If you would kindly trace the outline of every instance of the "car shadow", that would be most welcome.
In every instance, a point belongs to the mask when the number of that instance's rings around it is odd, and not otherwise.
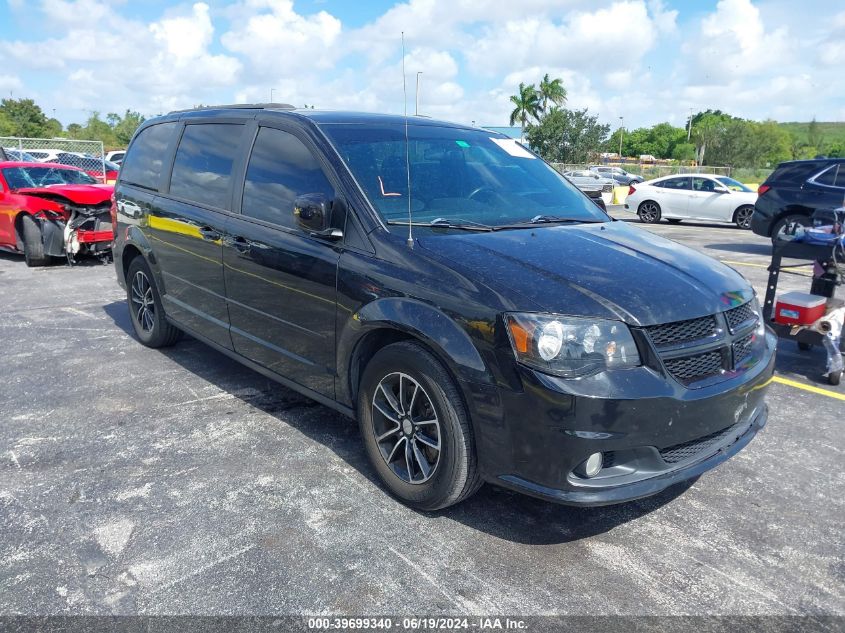
[[[770,258],[772,251],[771,243],[768,240],[764,243],[721,243],[707,244],[703,245],[704,248],[728,252],[757,255],[762,255]]]
[[[105,261],[101,258],[90,256],[81,256],[76,259],[73,267],[93,267],[105,265],[111,265],[112,261]],[[18,263],[22,266],[26,266],[24,255],[21,253],[15,253],[0,250],[0,260]],[[66,259],[59,257],[52,257],[49,263],[45,266],[41,266],[36,268],[59,268],[68,266]]]
[[[423,516],[449,519],[505,540],[534,545],[572,542],[606,532],[622,524],[649,514],[682,494],[694,483],[696,479],[674,486],[652,497],[618,505],[592,508],[568,507],[533,498],[492,485],[485,485],[471,498],[456,506],[435,512],[418,512]],[[286,424],[327,447],[372,483],[379,493],[388,496],[367,459],[360,440],[357,424],[345,416],[266,378],[225,355],[188,336],[175,345],[158,351],[186,369],[226,392]],[[113,302],[103,306],[104,312],[130,337],[136,339],[125,302]],[[300,408],[322,409],[326,415],[312,416],[289,416],[285,413]]]

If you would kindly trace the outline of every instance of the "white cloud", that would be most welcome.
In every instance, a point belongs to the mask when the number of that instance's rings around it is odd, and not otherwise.
[[[306,17],[295,12],[292,0],[248,0],[229,9],[228,14],[244,16],[235,20],[235,26],[222,36],[222,43],[229,50],[244,56],[251,61],[256,69],[265,69],[264,74],[314,67],[323,69],[331,67],[340,52],[336,44],[341,34],[342,25],[339,19],[324,11]]]

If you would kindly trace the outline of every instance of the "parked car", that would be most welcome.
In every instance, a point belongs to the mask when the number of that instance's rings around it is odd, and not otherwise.
[[[471,495],[485,481],[554,501],[584,505],[614,503],[650,495],[709,470],[741,450],[767,421],[764,394],[773,372],[775,337],[765,328],[752,288],[738,272],[693,250],[609,217],[538,157],[505,135],[431,119],[239,105],[174,113],[143,122],[129,146],[115,191],[117,281],[125,288],[133,333],[149,348],[175,344],[182,330],[251,368],[358,421],[366,453],[385,487],[405,504],[428,510],[449,506]]]
[[[610,204],[613,196],[613,188],[615,184],[613,180],[605,178],[590,170],[572,170],[563,174],[570,182],[591,197],[595,197],[593,192],[598,192],[605,205]]]
[[[791,225],[810,226],[813,213],[819,209],[832,209],[843,206],[845,198],[845,158],[792,161],[781,163],[759,188],[751,225],[754,232],[759,235],[769,237],[774,240]]]
[[[83,170],[99,182],[107,184],[114,184],[117,178],[120,166],[102,158],[94,156],[72,152],[59,152],[55,159],[47,162],[73,166]]]
[[[731,222],[744,229],[749,229],[757,193],[730,177],[710,174],[692,174],[663,177],[631,186],[625,202],[625,209],[635,211],[643,223],[655,223],[665,219],[672,223],[678,223],[685,219],[712,222]]]
[[[119,165],[121,164],[124,158],[125,154],[125,150],[117,150],[108,152],[105,157],[107,161],[109,161]]]
[[[17,148],[5,147],[7,148],[2,148],[5,156],[0,155],[0,160],[8,161],[31,162],[37,162],[37,160],[30,154]]]
[[[41,149],[35,149],[27,150],[29,154],[39,162],[55,162],[59,155],[63,150],[52,148],[43,148]]]
[[[626,186],[644,181],[643,176],[630,173],[619,167],[596,165],[592,165],[589,169],[594,171],[604,177],[614,180],[618,185]]]
[[[44,266],[54,257],[67,258],[72,261],[79,254],[108,256],[113,238],[109,209],[113,187],[99,184],[83,171],[73,167],[36,163],[6,161],[0,163],[0,249],[16,253],[22,253],[28,266]]]

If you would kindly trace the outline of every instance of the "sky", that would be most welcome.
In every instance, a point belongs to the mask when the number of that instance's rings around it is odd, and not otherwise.
[[[488,126],[507,125],[512,106],[508,100],[522,82],[536,84],[545,73],[562,78],[568,93],[567,108],[585,108],[613,127],[633,128],[667,121],[682,127],[691,110],[719,109],[743,118],[788,121],[845,121],[845,0],[477,0],[213,0],[178,2],[163,0],[0,0],[0,97],[31,98],[63,123],[84,122],[90,114],[137,110],[146,116],[206,104],[277,101],[320,108],[399,113],[404,112],[401,33],[405,33],[405,70],[408,112],[413,114],[418,95],[420,115]]]

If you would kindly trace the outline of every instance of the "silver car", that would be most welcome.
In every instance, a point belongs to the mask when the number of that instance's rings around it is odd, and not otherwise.
[[[601,192],[601,197],[605,204],[610,204],[613,197],[613,188],[616,184],[613,180],[606,178],[591,170],[574,170],[563,173],[564,177],[581,190],[587,193],[597,191]]]

